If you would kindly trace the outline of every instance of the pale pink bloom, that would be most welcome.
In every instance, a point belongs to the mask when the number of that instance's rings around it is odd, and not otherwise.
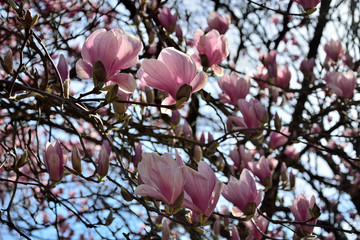
[[[221,89],[223,90],[224,94],[219,94],[219,97],[223,103],[228,103],[233,105],[236,106],[239,99],[245,99],[247,95],[249,92],[251,86],[250,81],[248,78],[241,78],[237,73],[233,72],[232,71],[230,75],[226,74],[223,75],[223,76],[218,83]]]
[[[349,70],[347,73],[337,72],[327,72],[324,78],[326,80],[326,84],[330,89],[333,93],[340,97],[349,98],[353,96],[354,90],[356,86],[356,78],[353,72],[353,71]]]
[[[288,128],[284,128],[281,132],[282,133],[275,132],[271,132],[270,137],[269,144],[270,148],[275,149],[279,147],[280,146],[284,145],[288,141],[288,137],[285,137],[289,135],[289,131]]]
[[[225,34],[229,28],[230,22],[231,24],[231,19],[229,15],[226,14],[225,17],[223,17],[218,13],[216,11],[212,11],[210,14],[210,18],[207,19],[208,26],[210,26],[204,31],[208,32],[214,29],[215,29],[221,34]]]
[[[295,221],[299,221],[301,222],[306,221],[312,218],[312,217],[309,210],[313,208],[315,204],[315,197],[313,196],[309,199],[304,195],[303,194],[299,194],[297,198],[293,200],[293,204],[289,207],[291,211],[295,218]],[[300,235],[302,234],[311,234],[313,230],[314,226],[309,226],[297,224],[295,226],[296,233],[294,235],[293,239],[297,239],[300,237],[304,237]],[[317,220],[313,220],[308,222],[310,224],[315,224]]]
[[[284,153],[287,158],[292,159],[297,161],[299,159],[300,155],[296,150],[294,146],[293,145],[289,145],[287,146],[286,147]]]
[[[315,8],[321,1],[322,0],[294,0],[292,1],[296,2],[302,6],[305,11]]]
[[[186,183],[184,186],[185,195],[184,196],[184,200],[182,206],[191,210],[192,212],[192,218],[195,222],[199,222],[199,215],[202,214],[204,221],[211,215],[215,208],[219,199],[222,190],[223,184],[217,180],[215,174],[211,168],[205,162],[201,161],[198,165],[198,172],[186,166]]]
[[[170,47],[162,50],[159,55],[157,60],[155,59],[147,59],[143,61],[137,75],[143,84],[167,92],[170,96],[163,100],[163,104],[172,104],[176,103],[176,100],[181,100],[176,98],[178,90],[184,85],[190,85],[192,88],[191,93],[197,92],[204,87],[207,81],[207,75],[202,71],[198,73],[195,62],[193,61],[191,57],[182,52]]]
[[[258,162],[253,162],[249,163],[249,167],[250,169],[254,174],[256,176],[259,178],[259,182],[264,186],[267,187],[271,187],[272,183],[272,173],[270,167],[271,162],[270,159],[266,158],[263,155]]]
[[[257,100],[252,99],[249,101],[243,100],[245,99],[240,99],[238,102],[238,106],[240,111],[243,116],[243,121],[239,126],[243,128],[259,128],[261,123],[263,124],[267,122],[268,120],[268,115],[264,106]]]
[[[268,75],[272,77],[276,77],[277,75],[277,65],[276,60],[277,52],[276,50],[272,50],[268,53],[270,54],[261,53],[259,57],[260,60],[264,65],[268,71]]]
[[[50,176],[50,180],[53,182],[57,182],[61,181],[65,171],[64,165],[66,164],[66,155],[65,158],[60,144],[57,140],[55,143],[51,144],[47,141],[44,156],[44,163],[47,170]]]
[[[68,63],[66,59],[63,54],[60,54],[59,61],[58,60],[57,68],[61,77],[61,81],[64,82],[70,78],[69,75]]]
[[[110,162],[111,146],[109,142],[110,141],[105,140],[102,144],[97,161],[97,172],[101,178],[105,177],[108,173]]]
[[[248,168],[248,163],[252,162],[253,159],[251,154],[249,150],[245,149],[246,148],[242,145],[240,145],[237,149],[237,147],[230,151],[230,157],[234,163],[234,165],[239,171],[240,173],[244,168]]]
[[[220,73],[217,65],[221,63],[229,54],[228,43],[227,39],[224,35],[220,35],[218,31],[214,29],[204,35],[204,32],[199,29],[194,32],[194,37],[195,45],[199,53],[201,59],[201,63],[203,67],[207,68],[208,67],[212,67],[215,72]]]
[[[342,55],[342,45],[341,40],[336,40],[338,41],[331,40],[331,41],[326,43],[324,46],[324,50],[326,53],[328,58],[332,59],[333,61],[337,61]]]
[[[230,176],[230,180],[226,186],[225,184],[223,189],[222,194],[227,200],[235,205],[235,209],[233,209],[233,213],[239,213],[238,216],[247,211],[250,215],[255,213],[256,209],[250,209],[246,209],[249,203],[255,203],[256,207],[260,204],[262,196],[262,191],[257,191],[255,181],[248,170],[244,169],[240,176],[240,180],[235,179],[234,177]],[[249,210],[252,212],[250,214]]]
[[[158,10],[158,17],[159,21],[164,28],[165,28],[167,32],[171,33],[175,31],[177,19],[177,15],[176,13],[172,14],[170,9],[169,8],[164,6],[164,7]]]
[[[99,29],[92,33],[87,39],[81,51],[82,58],[76,64],[76,68],[77,76],[82,79],[87,79],[92,78],[92,73],[93,67],[96,61],[101,61],[104,66],[106,73],[106,77],[105,81],[117,81],[120,89],[121,90],[126,93],[132,93],[136,87],[136,83],[134,78],[128,74],[118,72],[121,70],[126,69],[138,63],[138,56],[143,47],[143,46],[140,40],[131,34],[126,34],[122,29],[117,27],[107,31],[104,29]]]
[[[267,82],[269,77],[265,67],[261,66],[262,67],[257,67],[257,70],[258,72],[254,74],[253,78],[258,84],[261,89],[265,89],[268,85]]]
[[[291,72],[289,70],[287,65],[284,65],[286,66],[282,69],[279,67],[278,66],[277,72],[276,85],[277,85],[282,88],[285,89],[289,87],[289,85],[291,78]]]
[[[300,65],[300,70],[303,74],[307,75],[311,75],[313,72],[313,70],[315,62],[314,58],[309,59],[305,58],[306,59],[303,59]]]
[[[141,184],[136,188],[134,193],[138,195],[152,197],[158,199],[162,201],[166,204],[170,206],[174,204],[177,199],[183,191],[186,179],[186,170],[184,166],[178,168],[176,161],[172,158],[170,154],[166,153],[161,157],[153,153],[143,153],[142,157],[142,161],[138,165],[139,172],[139,176],[141,179]]]
[[[252,221],[245,221],[244,223],[246,227],[250,230],[250,234],[248,238],[245,239],[249,240],[262,239],[263,237]],[[258,228],[260,229],[262,233],[266,233],[266,232],[269,222],[266,218],[258,214],[253,218],[253,219]]]

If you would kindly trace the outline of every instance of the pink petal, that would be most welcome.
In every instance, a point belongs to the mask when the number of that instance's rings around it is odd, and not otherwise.
[[[153,197],[153,198],[162,200],[165,204],[169,205],[170,203],[166,198],[165,196],[161,194],[158,190],[153,187],[144,184],[140,184],[142,185],[137,186],[134,192],[136,195],[145,196]]]
[[[137,86],[135,79],[130,75],[125,73],[119,73],[109,78],[109,81],[111,81],[115,83],[119,86],[119,90],[123,91],[125,93],[133,93]]]
[[[202,89],[206,84],[208,79],[207,75],[202,71],[200,72],[199,72],[191,82],[190,84],[192,87],[192,91],[193,93],[198,91]]]
[[[107,31],[103,28],[101,29],[99,29],[94,32],[87,38],[85,43],[82,49],[81,55],[84,60],[87,61],[92,64],[96,61],[96,55],[94,47],[94,40],[100,36],[101,36]]]
[[[88,79],[92,78],[92,70],[93,66],[91,64],[86,61],[82,59],[79,59],[76,64],[76,69],[77,77],[81,79]]]

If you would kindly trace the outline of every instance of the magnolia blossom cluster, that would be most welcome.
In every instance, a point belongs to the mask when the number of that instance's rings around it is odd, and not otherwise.
[[[140,185],[135,189],[135,194],[152,197],[162,201],[171,208],[176,208],[183,207],[191,210],[191,221],[203,224],[213,212],[216,206],[221,193],[227,199],[235,205],[235,212],[241,215],[245,214],[251,216],[255,213],[256,207],[260,204],[262,193],[256,189],[255,181],[246,168],[242,173],[239,180],[231,177],[227,186],[218,181],[212,169],[203,161],[199,162],[197,171],[185,165],[182,159],[177,152],[176,161],[168,154],[165,154],[161,157],[153,153],[143,153],[141,162],[139,164],[139,181]],[[183,195],[183,201],[178,206],[182,193]]]

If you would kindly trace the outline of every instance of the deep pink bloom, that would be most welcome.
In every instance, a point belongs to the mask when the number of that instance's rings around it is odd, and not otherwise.
[[[108,173],[110,162],[111,146],[110,144],[106,139],[102,144],[101,150],[100,150],[97,162],[97,172],[102,178],[106,176]]]
[[[251,86],[250,81],[249,79],[241,78],[237,73],[233,72],[232,71],[230,75],[226,74],[221,78],[219,82],[218,82],[221,89],[223,90],[224,94],[219,94],[219,98],[220,98],[222,102],[231,104],[235,106],[236,106],[239,99],[245,99],[245,98],[249,92]]]
[[[61,81],[64,82],[70,78],[69,75],[68,63],[66,59],[63,54],[60,54],[59,59],[57,66],[57,68],[61,77]]]
[[[341,40],[336,40],[338,41],[331,40],[331,41],[326,43],[324,46],[324,50],[326,53],[328,58],[332,59],[333,61],[337,61],[342,55],[342,45]]]
[[[137,167],[139,162],[141,161],[142,157],[142,144],[138,142],[135,142],[135,153],[133,159],[133,163],[135,167]]]
[[[55,143],[51,144],[47,141],[44,156],[44,163],[48,172],[50,176],[50,180],[53,182],[57,182],[61,181],[65,171],[64,165],[66,164],[66,158],[63,153],[60,143],[56,140]]]
[[[306,59],[303,59],[300,65],[300,70],[303,74],[310,75],[313,73],[313,69],[315,64],[315,59],[313,58],[309,59],[305,58]]]
[[[322,0],[294,0],[292,1],[296,2],[302,6],[305,11],[315,8],[321,1]]]
[[[241,172],[244,168],[248,168],[248,163],[252,162],[253,158],[250,152],[242,145],[240,145],[237,149],[237,147],[230,151],[230,157],[234,163],[234,166]]]
[[[122,29],[117,27],[107,31],[104,29],[99,29],[92,33],[87,39],[81,51],[82,58],[76,64],[76,70],[78,78],[85,79],[92,78],[92,73],[93,67],[96,61],[101,61],[105,68],[106,74],[106,81],[112,80],[113,81],[117,81],[120,89],[124,92],[131,93],[135,90],[136,86],[135,79],[130,75],[123,73],[119,73],[120,70],[126,69],[132,66],[138,62],[138,56],[143,47],[141,41],[133,35],[125,33]]]
[[[228,44],[227,39],[224,35],[220,35],[218,31],[214,29],[204,35],[204,32],[199,29],[194,32],[194,37],[195,45],[200,55],[202,65],[205,67],[212,67],[216,72],[218,67],[217,65],[221,63],[229,54]]]
[[[159,55],[157,60],[155,59],[147,59],[143,61],[137,75],[143,84],[167,92],[170,96],[163,101],[163,104],[172,104],[176,103],[176,96],[179,89],[186,84],[192,87],[191,93],[196,92],[203,88],[207,81],[207,75],[202,71],[198,73],[195,62],[193,61],[191,57],[182,52],[170,47],[162,50]]]
[[[147,196],[152,197],[156,199],[162,200],[165,204],[169,205],[173,205],[182,192],[185,184],[186,178],[185,166],[178,167],[176,161],[172,158],[170,154],[166,153],[161,157],[153,153],[143,153],[142,157],[142,161],[138,164],[139,174],[142,183],[135,190],[135,194],[143,196]]]
[[[201,161],[198,166],[198,172],[186,166],[186,183],[184,186],[185,194],[183,203],[182,207],[188,208],[192,210],[192,218],[195,222],[199,222],[199,215],[202,214],[204,222],[211,215],[215,208],[219,199],[222,190],[223,184],[218,181],[213,171],[205,162]]]
[[[289,70],[287,65],[284,65],[286,66],[282,69],[279,67],[278,66],[277,72],[277,76],[275,84],[284,89],[288,88],[291,78],[291,72]]]
[[[280,146],[284,145],[288,140],[288,137],[284,136],[289,134],[288,128],[284,128],[281,132],[282,133],[275,132],[271,132],[270,137],[269,144],[270,148],[275,149]]]
[[[248,170],[244,169],[240,176],[240,180],[235,179],[234,177],[230,176],[230,180],[227,185],[225,185],[223,189],[222,194],[228,201],[234,204],[236,208],[233,209],[233,213],[241,213],[239,215],[244,212],[250,214],[250,215],[255,213],[256,209],[248,209],[250,204],[248,203],[255,203],[256,208],[260,204],[262,196],[262,191],[257,191],[255,181]]]
[[[315,204],[315,197],[313,196],[309,199],[304,195],[303,194],[299,194],[297,198],[293,200],[293,204],[289,207],[291,211],[295,218],[295,221],[299,221],[301,222],[306,221],[312,218],[312,217],[309,210],[313,208]],[[311,234],[313,230],[314,226],[308,226],[304,225],[296,224],[296,232],[294,235],[293,239],[297,239],[300,237],[304,237],[301,235],[307,234]],[[310,224],[315,224],[317,220],[313,220],[308,222]],[[300,236],[297,235],[299,234]]]
[[[245,226],[250,230],[250,235],[245,239],[249,240],[262,239],[263,237],[252,221],[248,221],[244,222]],[[258,228],[263,232],[261,233],[266,233],[266,232],[269,222],[266,218],[262,216],[257,214],[253,219]]]
[[[158,18],[161,24],[166,30],[167,32],[171,33],[175,31],[177,19],[177,15],[176,13],[172,14],[170,9],[168,7],[164,7],[158,10]]]
[[[241,99],[238,101],[238,105],[239,109],[243,116],[243,123],[239,126],[243,128],[259,128],[261,123],[265,124],[268,120],[268,116],[265,107],[257,100],[252,99],[249,101],[243,100],[245,99]]]
[[[210,26],[204,31],[208,32],[214,29],[215,29],[221,34],[225,34],[229,28],[230,22],[231,24],[231,19],[229,15],[226,14],[225,17],[223,17],[218,13],[216,11],[212,11],[210,14],[210,18],[207,19],[208,26]]]
[[[338,72],[327,72],[324,78],[326,81],[327,88],[328,86],[332,92],[338,96],[346,98],[349,98],[353,96],[354,90],[356,86],[356,78],[353,72],[351,70],[346,73]]]

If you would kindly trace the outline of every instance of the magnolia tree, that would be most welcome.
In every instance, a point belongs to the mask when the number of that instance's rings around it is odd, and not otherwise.
[[[0,1],[0,123],[0,236],[5,239],[317,239],[360,239],[360,150],[359,125],[360,19],[360,3],[355,0],[289,0],[189,1],[123,0],[119,1],[71,0],[21,1]]]

